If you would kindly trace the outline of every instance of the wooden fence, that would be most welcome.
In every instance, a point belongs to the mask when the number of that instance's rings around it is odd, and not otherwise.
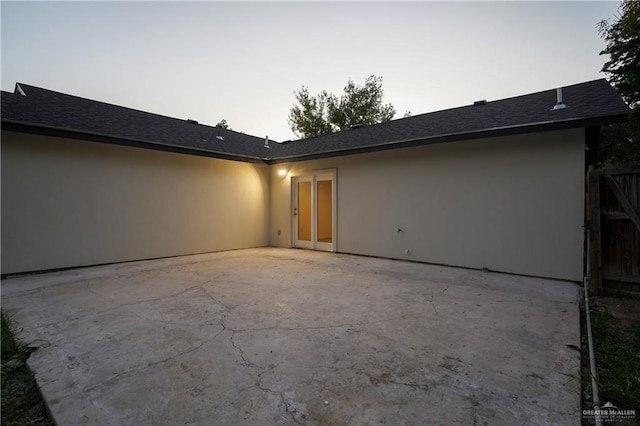
[[[590,169],[587,176],[587,258],[589,285],[589,291],[594,294],[605,289],[640,292],[640,164],[627,166],[608,166],[598,169]]]

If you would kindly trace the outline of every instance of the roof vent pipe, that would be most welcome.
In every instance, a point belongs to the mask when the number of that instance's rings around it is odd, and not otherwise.
[[[553,109],[553,110],[557,110],[564,109],[567,107],[563,102],[563,99],[562,88],[557,88],[556,93],[557,91],[557,102]]]
[[[269,145],[269,140],[267,135],[265,138],[264,148],[268,149],[272,149],[271,148]]]

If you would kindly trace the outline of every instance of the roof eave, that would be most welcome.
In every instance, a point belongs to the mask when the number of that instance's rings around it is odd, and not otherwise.
[[[620,113],[606,116],[534,123],[504,127],[483,129],[479,131],[454,133],[425,137],[391,141],[378,144],[360,147],[321,151],[290,156],[266,157],[259,157],[166,144],[156,142],[81,131],[9,120],[2,120],[2,131],[9,131],[82,140],[176,153],[245,162],[275,164],[357,154],[371,152],[474,139],[512,135],[536,132],[605,125],[626,121],[627,113]]]
[[[77,140],[86,140],[94,142],[147,149],[159,151],[177,153],[245,162],[256,163],[264,163],[266,159],[246,155],[215,151],[205,150],[196,148],[181,146],[130,138],[125,138],[109,135],[79,131],[70,129],[59,128],[9,120],[2,120],[1,127],[3,131],[17,132],[47,136],[66,138]]]
[[[271,164],[278,164],[296,161],[302,161],[380,151],[413,147],[433,144],[453,142],[465,140],[513,135],[545,131],[561,130],[565,129],[605,125],[623,122],[627,119],[627,113],[592,118],[584,118],[568,120],[534,123],[523,125],[484,129],[479,131],[446,134],[423,138],[417,138],[387,142],[375,145],[337,150],[332,150],[275,158],[267,162]]]

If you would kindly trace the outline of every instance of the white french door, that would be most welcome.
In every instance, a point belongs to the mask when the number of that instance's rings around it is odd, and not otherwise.
[[[292,178],[293,198],[293,224],[294,246],[298,247],[329,251],[335,251],[336,231],[335,213],[336,209],[335,196],[336,192],[335,185],[335,171],[323,171],[294,177]]]

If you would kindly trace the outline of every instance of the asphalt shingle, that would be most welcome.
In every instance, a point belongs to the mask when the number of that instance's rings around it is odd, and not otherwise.
[[[86,135],[88,140],[100,138],[104,141],[142,143],[145,147],[157,149],[178,148],[194,154],[217,156],[242,160],[282,161],[345,154],[352,152],[400,147],[412,144],[433,143],[496,135],[502,132],[517,133],[604,124],[623,120],[630,109],[610,84],[603,79],[563,87],[563,99],[568,108],[553,110],[556,100],[556,89],[511,98],[434,112],[301,140],[270,144],[270,149],[264,148],[264,139],[237,132],[91,100],[19,83],[14,93],[2,92],[2,128],[18,125],[27,128],[72,133],[77,136]]]
[[[482,136],[501,131],[522,132],[554,126],[561,127],[582,127],[587,122],[593,125],[621,121],[629,111],[628,106],[605,79],[563,87],[563,100],[568,108],[557,110],[552,109],[556,103],[556,89],[476,105],[472,105],[434,112],[378,124],[286,143],[278,151],[279,158],[293,158],[310,155],[322,151],[345,151],[394,145],[415,141],[425,143]]]
[[[69,131],[161,145],[180,147],[196,150],[262,159],[264,155],[264,139],[233,131],[193,123],[185,120],[168,117],[78,97],[18,83],[25,96],[18,93],[2,92],[2,122],[18,123]]]

